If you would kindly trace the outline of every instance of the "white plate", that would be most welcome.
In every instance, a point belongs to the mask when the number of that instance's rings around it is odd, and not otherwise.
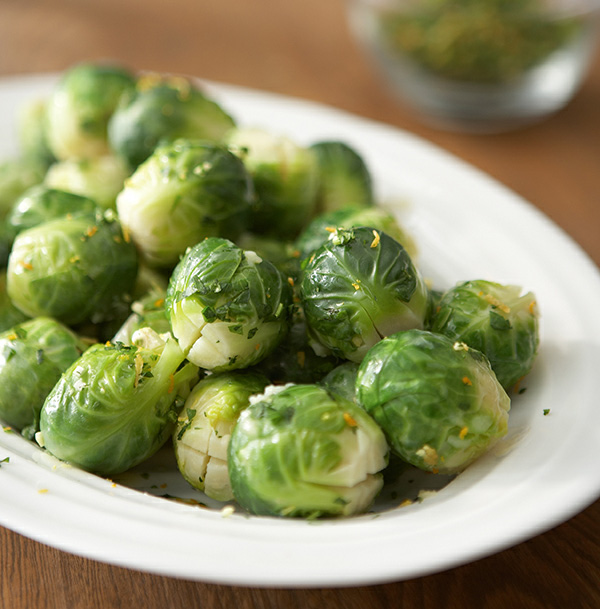
[[[210,89],[240,123],[264,126],[306,144],[319,139],[343,139],[361,151],[372,170],[380,198],[391,202],[420,245],[419,268],[440,287],[477,277],[518,284],[536,293],[542,313],[541,351],[524,393],[514,399],[508,440],[437,493],[418,503],[345,520],[308,523],[303,521],[232,515],[154,496],[162,494],[195,497],[173,469],[171,455],[163,453],[116,484],[58,463],[15,433],[0,433],[0,461],[9,457],[0,467],[0,524],[42,542],[93,559],[155,573],[219,583],[258,586],[347,586],[384,582],[423,575],[471,561],[527,539],[573,516],[600,496],[597,450],[600,443],[600,410],[597,406],[597,363],[600,359],[600,275],[588,257],[559,229],[534,208],[491,179],[435,147],[404,132],[312,103],[211,83]],[[0,80],[0,157],[16,151],[14,117],[20,103],[47,92],[55,78],[45,76]]]

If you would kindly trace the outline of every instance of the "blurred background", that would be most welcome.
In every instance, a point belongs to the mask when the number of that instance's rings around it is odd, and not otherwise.
[[[546,212],[571,234],[575,234],[578,214],[593,214],[589,221],[600,227],[600,205],[586,208],[583,201],[598,190],[598,167],[600,163],[600,52],[596,51],[582,86],[568,106],[547,120],[524,129],[493,135],[481,135],[447,132],[424,124],[412,109],[399,101],[348,28],[346,0],[287,2],[279,0],[221,0],[217,2],[137,0],[0,0],[0,76],[59,71],[81,60],[116,60],[136,69],[173,72],[315,100],[417,133],[486,171],[535,204],[546,208]],[[567,179],[561,150],[568,150],[569,161],[579,167],[576,181]],[[514,171],[516,155],[530,166],[532,172]],[[589,253],[593,248],[592,236],[575,235]],[[556,200],[546,207],[544,200],[550,192]]]

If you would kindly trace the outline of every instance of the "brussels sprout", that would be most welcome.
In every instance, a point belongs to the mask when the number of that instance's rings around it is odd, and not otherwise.
[[[117,208],[121,222],[138,247],[147,263],[154,266],[171,267],[175,265],[186,250],[208,236],[237,237],[245,225],[253,195],[251,180],[241,160],[223,147],[211,143],[180,140],[172,144],[161,146],[142,164],[126,182],[124,189],[117,198]]]
[[[272,134],[262,129],[245,127],[233,130],[229,135],[227,141],[232,149],[240,155],[253,178],[257,200],[250,227],[255,233],[274,236],[281,239],[295,238],[311,218],[315,212],[318,172],[315,155],[308,149],[301,146],[286,137]]]
[[[361,207],[372,206],[374,202],[371,176],[367,166],[359,153],[347,143],[340,141],[321,141],[313,144],[310,148],[316,155],[319,171],[319,181],[317,211],[321,213],[338,209],[349,205]]]
[[[14,228],[15,234],[22,231],[39,225],[47,221],[64,217],[70,214],[95,213],[98,209],[95,201],[86,197],[69,192],[52,188],[39,184],[29,189],[16,201],[14,206],[7,218],[7,222]]]
[[[112,319],[134,283],[137,270],[137,257],[134,245],[125,239],[114,213],[107,210],[102,214],[81,214],[52,220],[21,232],[16,238],[9,258],[7,272],[7,288],[9,296],[16,307],[31,317],[45,315],[54,317],[71,326],[89,320],[95,323]]]
[[[323,378],[319,384],[325,388],[332,395],[341,397],[347,400],[356,401],[356,382],[359,366],[357,363],[348,361],[338,365],[333,369]]]
[[[107,128],[108,121],[123,94],[134,87],[135,77],[123,67],[82,63],[67,70],[55,87],[47,102],[47,136],[51,151],[58,160],[65,160],[71,158],[91,158],[107,154],[110,150],[108,143]]]
[[[539,339],[539,331],[538,324],[539,312],[534,294],[530,292],[523,294],[520,287],[512,285],[505,285],[484,280],[474,280],[460,283],[444,293],[437,306],[431,325],[431,331],[442,333],[455,341],[461,341],[482,352],[487,356],[500,383],[508,391],[514,387],[519,380],[530,372],[537,354]]]
[[[428,308],[428,291],[422,278],[403,246],[384,233],[368,227],[360,227],[347,230],[336,228],[328,242],[315,252],[305,263],[300,288],[300,296],[309,331],[315,350],[321,345],[339,357],[360,362],[370,347],[384,337],[401,330],[423,327]]]
[[[315,383],[319,381],[334,368],[339,362],[338,358],[331,356],[325,356],[317,355],[309,343],[306,325],[301,316],[293,316],[289,332],[285,339],[278,345],[279,346],[255,367],[269,378],[272,383]]]
[[[507,430],[510,399],[496,378],[486,357],[478,351],[445,336],[422,330],[407,330],[384,339],[371,348],[360,365],[357,380],[357,401],[381,426],[394,453],[420,469],[447,474],[458,473],[489,449],[497,439],[505,435]]]
[[[27,157],[17,157],[0,162],[0,219],[4,219],[11,210],[18,198],[28,189],[36,184],[40,184],[43,180],[47,169],[46,165],[35,159]]]
[[[115,208],[117,196],[124,187],[124,183],[130,172],[128,168],[122,160],[112,154],[107,154],[89,159],[68,159],[54,164],[49,168],[44,180],[44,184],[49,187],[70,192],[93,199],[98,205],[104,208]]]
[[[185,357],[174,338],[165,340],[147,328],[134,338],[135,345],[118,344],[94,344],[66,371],[47,397],[40,415],[40,432],[35,439],[57,458],[97,474],[107,476],[121,473],[142,462],[156,452],[171,435],[179,412],[197,379],[198,371],[194,364],[184,363]]]
[[[31,439],[33,434],[37,429],[39,414],[45,399],[59,379],[61,375],[81,354],[86,346],[73,332],[52,318],[40,317],[22,322],[0,334],[0,417],[6,423],[21,431]]]
[[[46,116],[46,100],[37,99],[29,102],[22,106],[18,115],[18,136],[21,149],[24,155],[30,158],[35,159],[47,167],[56,160],[50,148],[47,137]]]
[[[134,168],[147,159],[158,145],[184,138],[217,142],[221,141],[229,130],[234,127],[234,120],[214,101],[210,99],[189,80],[182,77],[178,77],[149,74],[138,79],[136,88],[126,95],[110,120],[108,130],[109,138],[112,148]]]
[[[0,271],[0,332],[3,332],[29,319],[29,317],[16,308],[8,296],[6,288],[6,271]]]
[[[143,328],[150,328],[161,335],[166,334],[172,334],[170,322],[167,317],[165,306],[165,292],[161,290],[151,290],[144,298],[134,301],[131,306],[132,313],[127,318],[113,338],[112,342],[121,342],[125,344],[132,344],[133,336],[135,332]]]
[[[393,214],[381,207],[364,207],[349,206],[321,214],[315,217],[302,232],[295,242],[301,260],[307,258],[327,241],[335,228],[349,229],[364,226],[371,227],[384,232],[397,241],[405,248],[410,257],[414,260],[417,254],[417,250],[414,240],[401,226]]]
[[[289,277],[292,282],[296,281],[300,273],[300,262],[299,253],[293,241],[283,240],[267,236],[246,232],[239,236],[235,241],[238,246],[245,250],[250,250],[256,252],[261,258],[269,260],[272,263],[287,277]]]
[[[189,360],[205,369],[219,371],[248,367],[260,361],[278,345],[288,331],[292,298],[291,287],[279,271],[269,261],[264,261],[253,252],[243,250],[227,239],[213,237],[205,239],[189,250],[175,269],[169,283],[166,306],[173,332]]]
[[[10,225],[6,219],[0,221],[0,268],[5,270],[16,233],[15,229]]]
[[[352,402],[331,396],[322,388],[315,385],[290,385],[282,387],[271,387],[261,396],[253,397],[250,406],[242,412],[233,431],[229,445],[228,464],[231,483],[234,495],[239,504],[253,514],[313,518],[324,516],[345,516],[363,512],[369,507],[382,485],[381,471],[387,464],[388,446],[382,431],[366,413]]]
[[[261,393],[269,382],[267,378],[257,373],[246,371],[234,371],[213,374],[203,379],[196,385],[187,399],[180,415],[173,436],[173,443],[178,467],[184,478],[194,487],[204,492],[207,496],[220,501],[228,501],[233,499],[227,464],[227,449],[233,428],[242,410],[249,406],[250,395]]]

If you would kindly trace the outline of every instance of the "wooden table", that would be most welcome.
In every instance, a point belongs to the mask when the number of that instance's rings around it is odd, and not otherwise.
[[[400,106],[380,82],[348,33],[342,0],[219,0],[213,3],[190,0],[103,0],[97,3],[80,0],[5,0],[0,3],[0,76],[61,70],[82,59],[115,59],[138,69],[178,72],[315,100],[419,134],[494,176],[545,212],[586,250],[595,263],[600,264],[600,54],[580,93],[567,108],[546,122],[515,133],[481,136],[438,131],[420,124],[411,112]],[[0,609],[79,609],[139,606],[148,609],[171,607],[236,608],[264,607],[283,608],[342,607],[346,609],[405,608],[546,609],[555,607],[597,609],[600,605],[600,502],[596,502],[570,521],[502,553],[445,572],[403,582],[347,589],[288,590],[241,588],[184,581],[127,570],[72,556],[0,528]]]

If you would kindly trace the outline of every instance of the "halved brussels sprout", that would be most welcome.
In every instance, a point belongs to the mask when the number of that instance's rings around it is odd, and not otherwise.
[[[388,446],[383,433],[376,423],[360,408],[350,401],[329,395],[324,388],[314,385],[289,385],[269,388],[263,395],[253,397],[250,406],[242,412],[233,431],[229,445],[228,467],[233,493],[239,504],[253,514],[265,515],[314,518],[322,516],[346,516],[366,511],[383,485],[381,473],[387,463]]]
[[[357,382],[357,401],[379,424],[385,433],[393,452],[411,464],[423,470],[448,474],[458,473],[488,450],[498,439],[507,433],[510,399],[496,378],[486,357],[478,351],[442,335],[422,330],[411,330],[397,333],[380,341],[368,352],[359,368]]]
[[[233,428],[242,410],[248,407],[250,396],[261,393],[269,382],[267,378],[255,372],[245,371],[233,371],[208,375],[196,385],[187,399],[178,419],[177,426],[173,434],[173,442],[178,468],[185,479],[194,487],[204,492],[207,496],[220,501],[228,501],[233,499],[227,464],[227,449]]]
[[[86,321],[98,322],[112,319],[134,284],[137,271],[137,257],[135,247],[124,236],[114,213],[107,209],[103,214],[80,214],[52,220],[21,232],[16,238],[9,258],[7,272],[7,291],[14,305],[30,317],[45,315],[54,317],[71,326]]]
[[[196,141],[179,140],[174,143],[158,147],[146,161],[142,163],[126,182],[124,188],[117,198],[117,209],[124,228],[131,236],[149,265],[167,267],[174,266],[187,249],[208,236],[237,237],[245,226],[253,196],[251,179],[241,160],[222,146]]]
[[[351,229],[335,229],[329,240],[305,262],[300,287],[300,296],[309,331],[315,350],[325,349],[342,358],[360,362],[370,347],[384,337],[401,330],[423,327],[428,308],[428,291],[420,274],[402,245],[381,231],[366,227],[359,227]]]
[[[124,182],[131,172],[122,160],[111,154],[106,154],[89,159],[68,159],[54,164],[49,168],[44,180],[44,184],[49,187],[74,193],[93,199],[101,208],[115,208],[117,196],[124,187]]]
[[[29,189],[16,201],[14,206],[7,218],[7,222],[14,228],[16,233],[39,225],[47,221],[64,217],[70,214],[95,213],[98,209],[96,202],[90,198],[69,192],[52,188],[39,184]]]
[[[47,397],[40,415],[40,433],[35,435],[38,443],[59,459],[100,475],[109,476],[121,473],[144,461],[157,451],[171,435],[179,412],[197,379],[199,371],[192,363],[185,363],[185,357],[174,338],[164,339],[147,328],[136,335],[132,346],[119,343],[94,344],[66,371]]]
[[[523,293],[521,287],[482,280],[474,280],[460,283],[444,293],[436,308],[431,325],[431,331],[442,333],[455,341],[461,341],[482,352],[486,355],[499,381],[507,391],[511,390],[519,380],[530,372],[536,357],[539,343],[539,313],[535,295],[531,292]]]
[[[0,334],[0,418],[7,424],[15,428],[31,439],[38,426],[39,414],[45,399],[64,372],[81,354],[87,346],[72,331],[52,318],[39,317],[21,323],[5,331]]]
[[[321,214],[315,217],[299,236],[295,243],[301,260],[308,258],[311,254],[328,241],[335,228],[349,229],[364,226],[370,227],[383,232],[397,241],[404,247],[413,260],[417,253],[416,245],[412,237],[406,232],[392,213],[381,207],[372,206],[367,207],[348,206]]]
[[[202,241],[188,251],[172,274],[167,293],[167,311],[173,331],[188,359],[204,369],[219,371],[248,367],[260,361],[278,345],[288,331],[292,300],[291,287],[276,267],[253,252],[243,250],[227,239],[212,237]]]
[[[313,216],[316,208],[316,197],[318,181],[318,169],[314,153],[307,148],[301,146],[287,137],[273,134],[263,129],[247,127],[240,127],[231,131],[227,138],[230,148],[242,158],[253,179],[256,192],[256,206],[251,218],[251,229],[258,234],[267,234],[281,239],[295,238]]]
[[[184,138],[220,142],[228,131],[234,127],[234,121],[217,102],[208,97],[188,79],[178,76],[166,76],[155,74],[147,74],[139,78],[135,89],[126,95],[110,120],[108,129],[109,139],[113,150],[128,162],[131,167],[135,168],[150,156],[158,145]]]
[[[319,183],[317,199],[317,213],[323,213],[351,205],[359,207],[374,206],[374,197],[371,174],[361,155],[351,146],[347,143],[342,141],[320,141],[313,144],[309,147],[316,155],[319,171]]]
[[[65,71],[47,101],[47,135],[50,148],[55,157],[60,160],[71,158],[91,158],[107,154],[109,150],[107,131],[108,120],[117,106],[122,95],[134,87],[135,79],[131,73],[122,67],[89,63],[81,63]]]

